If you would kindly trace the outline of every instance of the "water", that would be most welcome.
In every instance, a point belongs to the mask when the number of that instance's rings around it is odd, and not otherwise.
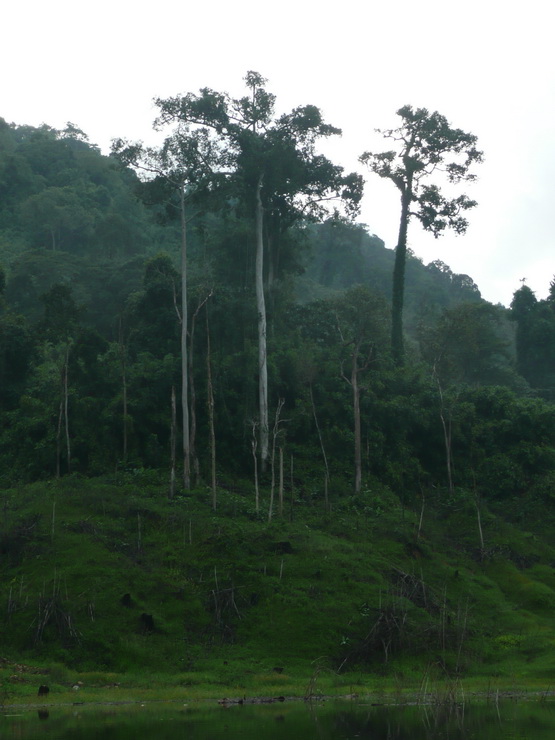
[[[6,709],[0,712],[0,740],[92,740],[98,738],[105,740],[234,740],[422,740],[551,740],[555,737],[555,702],[505,702],[498,704],[433,707],[413,706],[378,706],[341,702],[307,704],[294,702],[268,706],[192,707],[161,703],[142,706],[76,706],[69,708],[51,708],[47,711]]]

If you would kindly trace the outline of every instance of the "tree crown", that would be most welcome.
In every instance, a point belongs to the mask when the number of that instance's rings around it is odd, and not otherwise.
[[[397,129],[377,129],[386,139],[390,139],[396,143],[396,149],[378,153],[364,152],[359,161],[369,166],[370,170],[381,177],[390,179],[400,191],[409,208],[409,216],[417,216],[425,230],[431,231],[436,237],[447,228],[452,228],[457,233],[465,233],[468,223],[462,212],[475,206],[477,202],[464,195],[453,198],[445,197],[437,185],[425,183],[425,179],[437,172],[443,173],[449,183],[476,180],[476,175],[470,171],[474,164],[482,162],[483,154],[477,147],[477,137],[460,129],[452,128],[445,117],[437,112],[430,113],[426,108],[413,109],[409,104],[396,111],[403,121]]]

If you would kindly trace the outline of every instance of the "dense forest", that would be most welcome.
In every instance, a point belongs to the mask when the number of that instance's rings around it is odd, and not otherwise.
[[[144,153],[145,166],[134,171],[115,156],[103,156],[72,123],[65,131],[1,124],[0,258],[2,263],[0,333],[1,474],[4,485],[75,472],[91,476],[126,468],[171,468],[172,454],[182,473],[182,408],[188,410],[192,483],[210,482],[213,461],[219,477],[232,473],[253,476],[253,445],[259,435],[256,261],[256,217],[252,208],[252,184],[234,161],[222,163],[220,173],[177,173],[198,180],[186,188],[187,275],[186,300],[187,402],[182,405],[182,308],[180,190],[174,183],[176,159],[192,152]],[[332,163],[318,161],[328,181],[320,184],[316,207],[277,193],[264,224],[264,294],[267,317],[268,431],[272,452],[294,460],[296,475],[348,489],[354,484],[354,403],[360,411],[361,476],[366,486],[374,477],[410,497],[429,485],[475,487],[487,497],[526,494],[532,486],[546,487],[552,468],[551,405],[554,383],[555,297],[538,300],[525,284],[516,291],[510,310],[485,302],[470,276],[454,274],[444,262],[425,264],[409,254],[406,272],[405,327],[408,360],[401,368],[391,361],[389,333],[393,252],[363,226],[338,213],[348,178]],[[332,211],[322,206],[319,198],[332,198]],[[184,140],[191,132],[182,131],[172,137]],[[172,421],[172,393],[178,398]],[[275,180],[289,175],[271,170]]]
[[[52,479],[138,480],[151,470],[171,501],[199,491],[213,510],[227,507],[240,489],[255,519],[269,521],[297,501],[313,504],[328,512],[381,490],[380,507],[393,495],[404,509],[419,513],[429,499],[456,510],[469,505],[480,531],[480,558],[488,555],[480,518],[491,508],[521,523],[529,516],[539,522],[552,502],[555,479],[555,280],[547,297],[538,299],[525,284],[516,289],[510,309],[486,302],[470,276],[453,273],[444,261],[425,265],[408,250],[404,270],[403,361],[391,349],[394,252],[355,218],[364,183],[318,153],[318,139],[340,134],[310,105],[277,118],[262,79],[249,72],[247,97],[236,99],[211,91],[158,102],[157,127],[168,134],[159,150],[116,138],[111,155],[103,155],[73,123],[62,131],[0,122],[0,486],[5,490]]]

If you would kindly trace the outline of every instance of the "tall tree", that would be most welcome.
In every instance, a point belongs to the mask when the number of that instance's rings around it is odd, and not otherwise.
[[[336,312],[337,327],[345,356],[341,363],[341,376],[351,386],[353,402],[353,425],[355,478],[354,491],[360,494],[362,481],[362,440],[361,417],[361,394],[367,387],[362,378],[372,365],[376,365],[380,356],[384,356],[383,347],[386,341],[388,320],[385,311],[385,301],[381,295],[371,292],[364,286],[360,285],[353,288],[337,301]]]
[[[332,164],[326,157],[315,152],[317,139],[340,134],[340,130],[324,123],[320,109],[311,105],[297,107],[290,113],[275,117],[274,112],[275,96],[265,90],[266,80],[257,72],[249,71],[245,78],[248,94],[236,99],[206,88],[197,93],[156,101],[161,113],[157,122],[161,125],[172,123],[194,125],[202,130],[211,129],[226,142],[226,149],[232,154],[237,192],[253,221],[256,247],[255,280],[258,325],[259,407],[260,454],[263,467],[267,464],[269,449],[267,347],[267,321],[265,295],[265,255],[271,254],[271,244],[298,220],[318,217],[324,212],[327,201],[340,199],[350,211],[356,211],[362,192],[362,179],[356,174],[344,175],[342,168]]]
[[[198,128],[192,131],[185,121],[177,121],[177,125],[172,135],[166,138],[160,149],[142,147],[141,143],[130,143],[120,139],[113,142],[112,151],[120,160],[144,173],[155,200],[161,200],[173,207],[180,220],[181,234],[181,308],[176,307],[181,327],[181,395],[183,434],[183,479],[185,488],[189,490],[191,483],[191,445],[189,395],[188,306],[187,245],[188,208],[201,194],[205,194],[213,182],[214,174],[223,164],[227,157],[207,128]],[[160,109],[163,104],[159,102]]]
[[[385,138],[395,141],[396,149],[378,153],[364,152],[359,160],[381,177],[391,180],[401,193],[401,213],[393,277],[392,316],[392,353],[397,364],[402,365],[404,360],[403,323],[404,283],[407,250],[407,235],[410,218],[414,216],[420,221],[424,229],[433,233],[436,238],[447,228],[451,228],[458,234],[464,234],[469,224],[463,213],[477,204],[464,194],[452,198],[444,196],[438,186],[427,182],[428,178],[437,172],[444,173],[449,183],[474,180],[476,176],[469,171],[472,165],[482,161],[483,155],[476,147],[477,137],[460,129],[452,128],[445,117],[436,112],[431,113],[425,108],[414,109],[408,104],[397,111],[403,122],[395,129],[378,130]]]

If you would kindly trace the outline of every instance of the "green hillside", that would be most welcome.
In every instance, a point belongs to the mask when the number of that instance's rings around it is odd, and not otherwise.
[[[158,151],[118,139],[110,156],[102,155],[72,123],[62,131],[0,123],[0,674],[5,695],[36,695],[38,675],[60,696],[81,675],[94,687],[121,684],[230,688],[252,695],[368,687],[387,677],[390,685],[418,686],[425,677],[548,685],[553,669],[555,422],[555,289],[542,299],[522,285],[509,308],[484,302],[471,276],[455,274],[443,261],[425,265],[409,252],[405,267],[402,351],[392,352],[392,281],[395,253],[354,219],[362,192],[363,180],[314,152],[317,137],[338,134],[312,105],[275,118],[272,97],[260,94],[260,79],[251,78],[259,96],[237,100],[203,94],[181,99],[179,114],[212,116],[213,128],[177,126]],[[450,209],[431,188],[426,219],[433,224],[434,202],[447,219]],[[171,122],[175,100],[156,102]]]
[[[555,550],[546,543],[553,522],[537,522],[540,512],[530,512],[527,532],[484,506],[480,507],[480,534],[475,503],[469,498],[435,496],[418,511],[403,508],[398,498],[378,483],[357,498],[331,495],[328,513],[321,498],[298,490],[285,497],[283,511],[270,523],[254,513],[252,486],[247,483],[222,492],[220,508],[214,512],[205,489],[168,501],[153,475],[137,474],[134,479],[88,480],[77,477],[3,491],[0,545],[2,556],[2,653],[6,683],[17,696],[37,692],[35,674],[9,684],[10,664],[42,664],[55,691],[64,691],[71,673],[86,672],[89,683],[105,683],[107,674],[142,675],[145,687],[170,674],[175,685],[192,686],[208,683],[241,691],[264,693],[266,687],[308,679],[318,664],[324,672],[326,684],[373,686],[375,677],[390,677],[414,689],[426,674],[459,680],[483,677],[525,685],[549,684],[553,671],[555,580],[551,566]]]

